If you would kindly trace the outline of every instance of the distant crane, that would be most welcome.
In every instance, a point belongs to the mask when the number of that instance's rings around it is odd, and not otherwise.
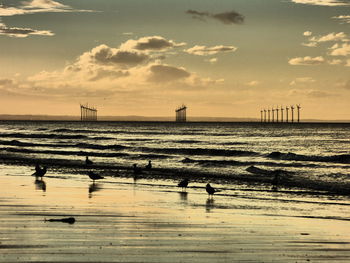
[[[293,124],[294,120],[294,106],[292,105],[290,106],[292,114],[292,119],[291,121]]]
[[[287,124],[289,121],[288,116],[289,118],[288,114],[289,112],[289,108],[287,105],[286,107],[286,120]]]
[[[297,117],[298,115],[298,120],[297,120],[299,124],[300,120],[300,111],[301,107],[299,103],[297,106],[297,115],[298,113]]]

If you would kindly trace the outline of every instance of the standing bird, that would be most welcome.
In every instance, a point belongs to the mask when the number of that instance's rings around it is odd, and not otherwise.
[[[47,170],[47,168],[45,166],[42,168],[37,164],[35,168],[36,172],[35,170],[35,173],[31,174],[34,176],[39,177],[42,179],[42,177],[46,174]]]
[[[149,161],[145,168],[147,170],[151,170],[152,168],[152,164],[150,159]]]
[[[104,177],[97,174],[92,171],[90,171],[89,173],[88,171],[88,177],[89,175],[90,179],[94,180],[93,181],[94,184],[95,180],[104,179]]]
[[[186,192],[187,185],[188,187],[189,179],[188,180],[187,178],[183,180],[178,183],[178,187],[181,187],[183,192],[185,190]]]
[[[142,168],[141,167],[137,167],[137,164],[133,164],[133,171],[134,175],[137,175],[142,173]]]
[[[219,191],[214,188],[208,183],[206,186],[206,190],[209,196],[213,196],[214,193],[219,192]]]
[[[88,165],[92,165],[93,163],[91,160],[90,161],[87,155],[86,157],[85,164]]]

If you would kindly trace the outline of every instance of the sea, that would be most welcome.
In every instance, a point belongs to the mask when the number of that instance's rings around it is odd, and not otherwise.
[[[141,167],[145,166],[150,159],[154,168],[188,172],[208,174],[212,177],[242,178],[251,181],[260,176],[265,176],[277,170],[284,172],[284,177],[293,182],[308,181],[311,188],[313,183],[323,185],[325,189],[336,190],[350,184],[350,123],[219,123],[211,122],[207,123],[193,122],[182,123],[170,122],[101,122],[57,121],[0,121],[0,164],[32,165],[33,161],[50,160],[63,167],[70,162],[75,161],[84,163],[86,155],[95,163],[102,167],[112,165],[123,167],[130,167],[135,163]]]

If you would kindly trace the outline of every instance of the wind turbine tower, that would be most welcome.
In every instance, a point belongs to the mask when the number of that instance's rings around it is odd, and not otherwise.
[[[269,108],[268,110],[268,122],[270,122],[270,114],[271,110]]]
[[[261,124],[263,121],[263,110],[261,110]]]
[[[276,110],[276,121],[278,124],[279,120],[279,110],[278,105],[275,110]]]
[[[281,109],[281,121],[283,124],[283,112],[284,110],[282,106],[281,105],[280,111]]]
[[[291,121],[293,124],[294,120],[294,106],[292,105],[290,106],[292,114],[292,119]]]
[[[274,114],[275,110],[276,109],[272,108],[272,122],[274,122]]]
[[[267,119],[266,121],[266,112],[267,112],[265,108],[264,110],[264,121],[266,124]]]
[[[286,120],[287,124],[289,121],[288,116],[289,118],[288,114],[289,112],[289,108],[287,105],[286,107]]]
[[[301,106],[300,105],[301,104],[297,105],[297,112],[298,116],[297,114],[298,118],[298,124],[300,121],[300,112]]]

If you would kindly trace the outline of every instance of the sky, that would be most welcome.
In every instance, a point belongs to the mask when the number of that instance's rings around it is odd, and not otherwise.
[[[145,116],[175,116],[174,109],[185,103],[188,107],[188,116],[229,117],[243,117],[260,118],[260,110],[300,104],[302,119],[350,120],[350,0],[127,0],[30,0],[26,1],[2,0],[0,6],[0,114],[80,115],[79,105],[87,103],[97,108],[99,115],[108,116],[140,115]]]

